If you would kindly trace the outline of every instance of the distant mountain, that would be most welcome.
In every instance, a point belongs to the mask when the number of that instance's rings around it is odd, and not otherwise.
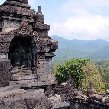
[[[74,58],[85,58],[100,59],[109,59],[109,42],[104,40],[99,39],[97,40],[74,40],[76,39],[72,40],[68,40],[56,35],[55,35],[51,37],[59,42],[59,47],[57,51],[56,52],[56,56],[54,60],[54,61],[58,61],[57,62],[59,61],[62,62],[67,59]]]

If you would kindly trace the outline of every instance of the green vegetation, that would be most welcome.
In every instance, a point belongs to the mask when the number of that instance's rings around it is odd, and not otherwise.
[[[98,66],[93,63],[89,62],[91,63],[87,63],[87,65],[82,68],[85,73],[85,77],[82,83],[82,87],[84,91],[87,91],[87,87],[88,87],[90,83],[92,83],[96,91],[97,92],[101,93],[105,92],[105,82],[103,82],[103,79],[99,69],[98,70]]]
[[[87,87],[88,87],[90,82],[92,83],[96,91],[97,92],[102,93],[104,92],[107,85],[109,81],[109,62],[96,62],[96,63],[91,61],[88,59],[83,59],[79,58],[77,59],[73,58],[75,59],[70,59],[66,61],[62,64],[61,65],[57,65],[54,70],[54,72],[56,76],[59,83],[66,82],[69,78],[70,76],[74,78],[74,81],[76,88],[82,88],[83,91],[87,91]]]
[[[87,41],[83,40],[70,40],[64,39],[61,37],[55,35],[53,38],[54,39],[59,41],[59,48],[56,52],[56,56],[53,61],[56,67],[53,69],[55,69],[54,71],[59,82],[59,83],[64,82],[65,82],[68,80],[69,76],[73,76],[74,77],[77,88],[81,86],[84,91],[86,91],[88,86],[90,82],[92,83],[97,92],[101,92],[100,93],[105,91],[105,89],[109,88],[109,42],[104,40],[91,40]],[[92,60],[90,61],[84,61],[87,63],[80,63],[84,60],[88,60],[85,58],[89,58]],[[84,58],[82,59],[71,59],[73,58]],[[67,60],[69,61],[64,61]],[[59,64],[61,65],[58,65]]]
[[[109,60],[104,60],[106,61],[100,61],[96,62],[100,72],[102,76],[104,83],[105,81],[106,87],[107,88],[109,88]]]
[[[71,75],[74,79],[74,81],[76,88],[78,88],[82,85],[82,81],[85,77],[85,73],[83,72],[82,67],[86,65],[89,60],[85,59],[72,59],[65,61],[66,62],[62,65],[58,65],[55,71],[56,75],[57,78],[59,83],[66,82]]]

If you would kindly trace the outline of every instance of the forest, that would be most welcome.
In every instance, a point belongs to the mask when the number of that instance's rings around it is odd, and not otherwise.
[[[82,91],[86,92],[88,87],[89,87],[90,82],[92,84],[94,88],[97,93],[105,93],[105,92],[109,87],[109,61],[107,60],[98,60],[100,61],[96,60],[96,61],[94,60],[82,58],[72,58],[67,60],[62,63],[58,64],[54,64],[53,73],[55,74],[59,84],[66,82],[70,79],[68,78],[71,77],[74,79],[75,87],[75,88],[80,89],[82,89]]]

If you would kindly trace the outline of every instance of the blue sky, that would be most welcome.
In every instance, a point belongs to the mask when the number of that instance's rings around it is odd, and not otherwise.
[[[29,5],[30,3],[31,7],[37,11],[37,6],[40,5],[42,6],[42,10],[45,16],[45,23],[47,23],[51,25],[51,29],[49,33],[49,35],[53,35],[56,34],[67,39],[74,39],[87,40],[91,40],[100,39],[109,40],[109,0],[29,0]],[[0,3],[2,3],[6,0],[0,0]]]

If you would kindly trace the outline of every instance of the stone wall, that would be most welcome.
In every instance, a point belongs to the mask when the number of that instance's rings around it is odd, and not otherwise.
[[[97,102],[93,101],[95,100],[91,101],[90,100],[85,102],[81,101],[79,100],[81,99],[78,99],[74,100],[69,101],[71,102],[70,105],[70,109],[109,109],[109,105],[106,104],[101,102],[95,101]]]
[[[104,94],[99,94],[95,93],[91,94],[84,94],[80,91],[75,91],[77,92],[73,92],[75,93],[71,95],[69,100],[70,102],[70,109],[109,109],[109,93],[107,92]]]
[[[10,61],[7,59],[0,59],[0,87],[8,86],[9,85],[10,77],[9,68],[10,70]]]
[[[55,108],[58,109],[70,109],[70,107],[61,107],[59,108]]]
[[[46,59],[45,62],[45,73],[50,74],[52,73],[53,66],[52,61],[52,59],[48,58],[50,59]]]

